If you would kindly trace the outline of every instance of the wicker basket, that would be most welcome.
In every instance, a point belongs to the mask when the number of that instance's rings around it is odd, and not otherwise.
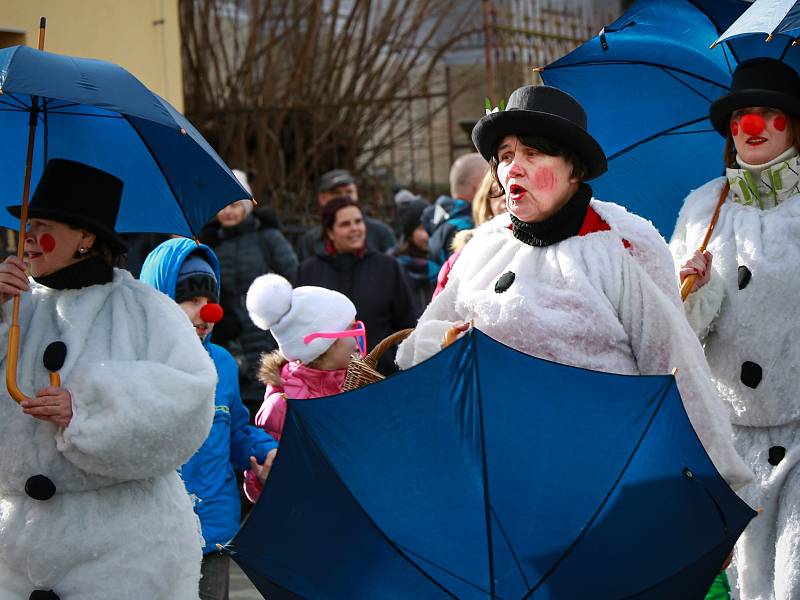
[[[385,352],[390,348],[398,344],[404,340],[413,332],[413,328],[409,328],[397,332],[387,337],[374,347],[372,351],[363,358],[356,356],[352,358],[348,366],[346,378],[342,390],[347,391],[359,388],[363,386],[383,380],[386,378],[377,371],[377,363]]]

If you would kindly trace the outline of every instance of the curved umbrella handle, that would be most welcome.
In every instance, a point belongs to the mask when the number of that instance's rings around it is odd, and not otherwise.
[[[720,211],[730,189],[730,185],[727,181],[722,189],[711,220],[709,224],[704,238],[698,250],[701,252],[705,252],[719,217]],[[692,289],[697,276],[695,273],[685,278],[681,286],[681,300],[685,302]]]
[[[22,393],[17,384],[17,370],[20,340],[20,329],[17,320],[14,320],[9,328],[8,345],[8,349],[6,361],[6,384],[9,394],[16,402],[20,403],[29,398]],[[14,312],[18,314],[19,304],[19,296],[15,296],[14,301]]]
[[[20,403],[29,398],[22,393],[17,384],[17,371],[20,341],[19,312],[21,297],[17,295],[13,298],[12,320],[9,330],[6,363],[6,384],[9,394],[16,402]],[[17,255],[21,259],[24,254],[32,164],[35,134],[38,118],[38,96],[32,96],[27,149],[26,166],[20,220],[20,226]],[[46,25],[46,18],[41,16],[39,30],[38,47],[40,51],[44,49]],[[51,384],[53,379],[51,374]]]

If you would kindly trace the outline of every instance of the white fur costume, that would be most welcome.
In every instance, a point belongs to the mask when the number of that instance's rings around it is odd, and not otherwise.
[[[41,359],[48,344],[59,339],[67,345],[67,358],[61,371],[62,385],[72,393],[73,417],[66,430],[24,414],[2,385],[0,396],[0,599],[27,599],[33,590],[53,590],[61,600],[188,600],[197,598],[202,544],[198,522],[190,500],[176,471],[198,448],[210,430],[216,374],[212,363],[182,311],[172,300],[137,281],[126,271],[115,270],[113,282],[77,290],[54,290],[32,283],[32,293],[24,293],[21,308],[21,344],[18,385],[29,396],[50,383]],[[41,473],[54,482],[58,491],[48,500],[35,500],[24,493],[26,479]],[[0,353],[5,358],[11,301],[7,302],[0,328]]]
[[[447,286],[422,315],[416,331],[398,348],[397,365],[405,369],[439,351],[444,333],[454,322],[475,321],[475,326],[497,340],[528,354],[584,368],[626,374],[665,374],[678,367],[678,383],[689,416],[704,445],[722,475],[734,488],[745,484],[753,477],[732,446],[730,426],[723,406],[714,390],[700,344],[683,316],[671,258],[663,240],[652,225],[615,204],[592,200],[591,206],[611,229],[573,237],[548,247],[534,247],[517,240],[508,228],[510,217],[502,214],[479,228],[454,265]],[[495,292],[495,284],[507,271],[516,274],[513,282],[504,293]],[[633,247],[626,249],[623,239]]]
[[[730,196],[723,206],[708,250],[713,254],[712,271],[708,284],[688,296],[685,308],[691,324],[704,343],[706,355],[720,395],[726,401],[733,426],[736,447],[756,474],[755,483],[741,491],[742,496],[753,508],[763,508],[763,513],[751,523],[737,545],[735,562],[741,600],[786,600],[800,598],[800,468],[796,468],[800,458],[800,274],[800,195],[796,195],[767,210],[732,202]],[[691,194],[684,203],[671,244],[676,263],[680,265],[697,249],[704,235],[725,179],[713,180]],[[781,448],[785,449],[785,456],[779,461]],[[772,448],[775,465],[769,463]]]

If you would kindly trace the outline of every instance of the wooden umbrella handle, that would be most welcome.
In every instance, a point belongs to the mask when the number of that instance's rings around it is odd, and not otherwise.
[[[705,251],[710,240],[718,220],[721,209],[730,189],[730,185],[727,181],[722,189],[711,220],[708,226],[703,240],[698,250],[701,253]],[[681,298],[684,302],[691,292],[697,277],[697,274],[691,274],[685,278],[681,286]]]
[[[6,384],[9,394],[16,402],[20,403],[29,398],[17,386],[17,370],[20,342],[19,314],[21,297],[17,295],[13,298],[12,318],[8,338],[6,365]],[[31,117],[29,123],[29,132],[27,144],[26,167],[25,171],[18,243],[17,255],[21,260],[24,255],[31,176],[35,134],[38,118],[38,96],[31,96]],[[45,42],[46,18],[41,16],[38,43],[38,49],[43,51]]]

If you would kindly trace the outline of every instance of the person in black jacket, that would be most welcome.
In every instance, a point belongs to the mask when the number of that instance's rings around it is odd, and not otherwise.
[[[322,175],[319,187],[318,200],[321,212],[328,202],[337,197],[346,196],[358,201],[358,188],[355,180],[350,172],[342,169],[335,169]],[[392,228],[381,221],[364,215],[364,223],[366,230],[366,244],[370,249],[380,252],[386,252],[392,249],[397,243]],[[324,240],[321,226],[317,225],[309,229],[300,239],[298,245],[298,253],[301,261],[313,256],[323,250]]]
[[[276,273],[291,281],[295,278],[298,262],[292,247],[280,231],[280,225],[274,213],[260,209],[258,216],[252,212],[253,204],[249,199],[232,203],[219,212],[215,221],[204,229],[202,240],[214,249],[219,259],[221,270],[220,304],[223,308],[225,317],[215,326],[215,342],[229,350],[239,363],[241,397],[253,416],[260,406],[263,399],[263,385],[258,381],[256,373],[262,353],[274,350],[278,346],[270,335],[257,328],[249,318],[245,304],[246,293],[250,285],[258,276],[269,273]],[[233,170],[235,174],[248,190],[247,179],[241,171]]]
[[[338,197],[327,203],[322,211],[322,230],[324,250],[302,262],[298,271],[297,286],[312,285],[335,290],[347,296],[356,306],[358,318],[365,323],[370,349],[387,336],[399,330],[415,326],[416,320],[413,299],[402,268],[394,258],[385,254],[375,252],[366,246],[366,229],[360,204],[349,197]],[[394,352],[386,352],[379,364],[379,370],[385,374],[394,371]]]

